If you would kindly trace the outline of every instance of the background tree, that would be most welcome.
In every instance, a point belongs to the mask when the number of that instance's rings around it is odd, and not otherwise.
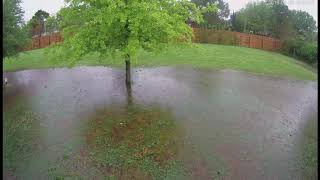
[[[49,16],[46,20],[45,24],[46,30],[48,33],[52,33],[58,31],[59,31],[59,24],[58,20],[59,21],[56,16]]]
[[[3,53],[4,57],[15,55],[21,50],[23,49],[28,42],[27,33],[24,31],[25,29],[23,21],[23,12],[20,5],[21,1],[22,0],[3,0]]]
[[[233,27],[236,31],[243,32],[247,32],[245,33],[251,32],[255,34],[267,35],[271,35],[273,33],[273,29],[272,23],[276,22],[273,20],[272,13],[272,6],[264,2],[254,2],[252,3],[248,3],[245,8],[242,9],[238,12],[232,15]]]
[[[316,23],[312,16],[306,12],[302,11],[301,11],[294,10],[290,11],[290,17],[289,15],[290,21],[290,22],[294,31],[293,37],[297,37],[302,40],[312,41],[315,39],[317,27],[316,28]]]
[[[31,35],[32,36],[36,35],[41,36],[45,31],[45,20],[49,17],[49,13],[40,9],[40,10],[37,11],[33,17],[29,20],[28,25],[29,28],[31,32],[30,31]]]
[[[307,13],[303,11],[289,10],[287,5],[285,4],[283,0],[269,0],[265,1],[249,3],[246,5],[247,6],[231,16],[232,29],[236,31],[243,32],[252,32],[255,34],[260,34],[275,37],[284,40],[291,38],[301,37],[299,39],[312,41],[316,34],[316,23],[312,16]]]
[[[186,0],[168,0],[164,1],[156,0],[103,0],[99,1],[79,0],[72,0],[68,2],[67,7],[62,9],[59,13],[61,17],[61,21],[60,25],[64,39],[64,43],[58,46],[53,49],[55,56],[60,52],[61,56],[70,59],[75,62],[83,56],[93,52],[98,52],[102,56],[110,54],[119,54],[125,59],[126,69],[126,84],[130,85],[130,58],[135,55],[138,49],[144,49],[150,51],[154,51],[164,49],[168,44],[187,43],[191,43],[192,29],[185,23],[189,19],[200,23],[202,19],[202,13],[209,10],[213,10],[213,6],[202,8],[197,7],[196,5]]]
[[[229,16],[230,12],[228,3],[223,0],[190,0],[198,6],[201,7],[205,7],[212,4],[215,4],[217,8],[217,11],[204,13],[203,18],[204,18],[204,22],[202,24],[203,26],[218,29],[222,29],[227,27],[227,20],[226,20]]]
[[[240,32],[241,27],[239,26],[241,26],[236,19],[237,17],[236,13],[234,11],[230,16],[230,21],[229,19],[231,26],[231,30],[234,31],[239,31]]]
[[[266,3],[268,5],[271,7],[271,18],[270,20],[272,21],[271,25],[273,26],[271,33],[272,36],[282,39],[286,39],[289,35],[290,31],[289,26],[289,12],[290,12],[287,5],[285,4],[283,0],[267,0]]]

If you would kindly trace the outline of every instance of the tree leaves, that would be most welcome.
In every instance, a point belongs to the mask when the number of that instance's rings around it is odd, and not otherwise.
[[[71,55],[73,60],[91,52],[98,52],[102,54],[110,54],[116,52],[126,55],[134,56],[138,50],[142,48],[151,51],[155,51],[163,48],[166,44],[183,43],[191,43],[192,30],[186,23],[187,19],[191,19],[198,22],[202,21],[202,13],[215,10],[215,6],[209,6],[205,8],[200,8],[186,0],[132,0],[128,1],[122,0],[71,0],[68,6],[62,9],[59,13],[61,16],[61,26],[65,40],[63,45],[65,51],[72,51]]]
[[[29,40],[27,36],[26,29],[26,28],[23,24],[23,11],[21,7],[20,6],[21,0],[3,0],[3,53],[4,57],[12,56],[15,55],[24,48],[27,43],[28,45]]]

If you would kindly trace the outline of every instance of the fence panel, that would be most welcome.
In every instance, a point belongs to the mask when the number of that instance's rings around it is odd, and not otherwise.
[[[60,34],[61,33],[52,33],[51,35],[47,35],[39,37],[33,37],[30,45],[29,45],[23,50],[30,50],[42,48],[46,47],[52,44],[53,44],[64,41],[63,40],[63,39]]]
[[[243,33],[237,32],[218,30],[213,30],[198,28],[193,28],[194,35],[193,42],[200,43],[224,44],[235,45],[246,47],[261,49],[271,51],[277,51],[281,49],[282,48],[282,44],[280,40],[278,39],[273,38],[264,36]]]
[[[261,49],[271,51],[277,51],[282,48],[282,44],[280,40],[274,38],[263,36],[243,33],[230,31],[218,30],[214,30],[199,28],[193,28],[193,42],[200,43],[225,44],[223,45],[236,45],[246,47]],[[32,44],[26,47],[26,49],[30,50],[34,49],[43,48],[48,46],[59,42],[63,42],[63,39],[60,33],[51,33],[53,34],[40,37],[34,37],[32,40]]]

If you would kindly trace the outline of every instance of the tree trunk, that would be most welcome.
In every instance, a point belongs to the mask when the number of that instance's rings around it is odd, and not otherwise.
[[[131,81],[131,72],[130,61],[130,57],[128,54],[125,60],[126,70],[126,81],[127,97],[128,107],[132,105],[132,96]]]
[[[131,71],[130,62],[130,58],[129,55],[125,61],[126,69],[126,82],[127,86],[129,83],[131,86]]]

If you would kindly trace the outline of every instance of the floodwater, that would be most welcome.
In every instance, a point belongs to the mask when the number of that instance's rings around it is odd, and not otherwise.
[[[169,111],[183,133],[184,138],[188,145],[182,147],[193,159],[186,165],[189,169],[192,179],[317,179],[317,167],[311,167],[311,170],[305,170],[302,156],[311,149],[306,150],[304,141],[310,142],[307,135],[317,135],[317,125],[318,121],[317,110],[317,82],[283,79],[252,74],[230,70],[215,71],[211,70],[195,69],[187,67],[161,67],[132,69],[132,89],[130,102],[142,108],[155,107]],[[77,163],[63,164],[63,159],[86,146],[85,139],[87,125],[97,114],[110,109],[125,109],[128,103],[128,93],[124,82],[125,78],[124,70],[104,67],[77,67],[70,69],[64,68],[58,69],[32,70],[4,73],[4,77],[8,77],[8,83],[4,89],[3,99],[4,119],[4,145],[9,147],[4,147],[4,178],[9,179],[47,179],[51,177],[50,173],[59,167],[68,167],[72,170],[79,172],[79,177],[86,179],[103,174],[96,166],[90,164],[84,155],[80,155]],[[16,127],[29,134],[20,134],[19,139],[9,136],[16,131]],[[24,131],[24,127],[33,127],[33,131]],[[316,143],[317,139],[312,139],[312,143]],[[317,152],[317,148],[310,151]]]

